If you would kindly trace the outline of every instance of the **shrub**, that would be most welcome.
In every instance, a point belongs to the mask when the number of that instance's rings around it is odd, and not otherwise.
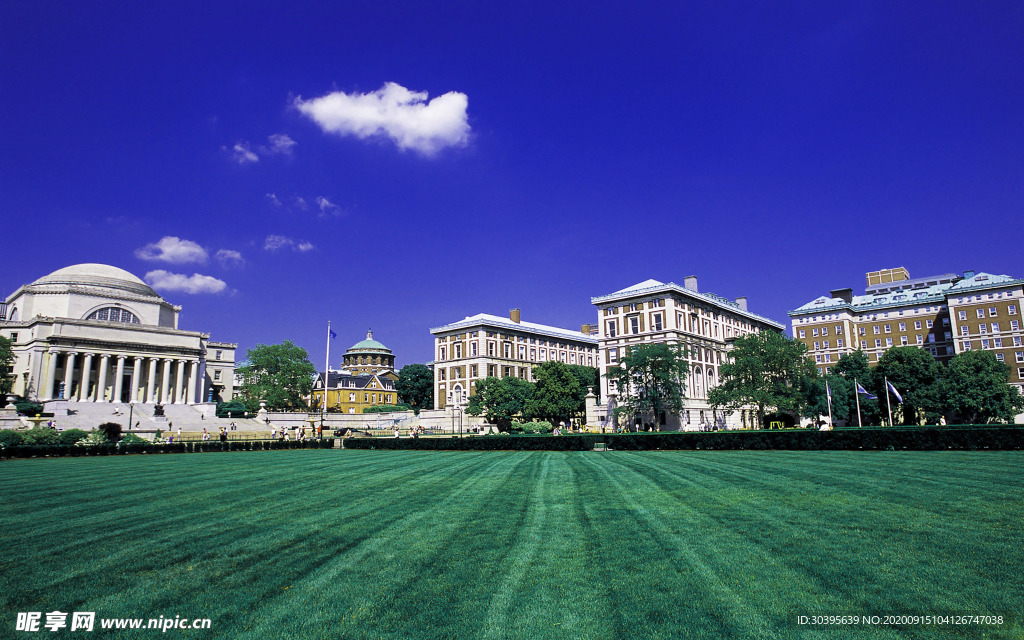
[[[44,408],[41,404],[24,399],[16,400],[14,404],[19,415],[34,416],[43,413]]]
[[[21,433],[10,429],[0,430],[0,448],[19,445],[24,441]]]
[[[55,429],[48,427],[37,427],[23,432],[23,444],[40,445],[53,445],[58,444],[59,438],[59,434]]]
[[[537,422],[530,422],[524,423],[512,422],[512,431],[520,431],[525,434],[541,434],[550,433],[553,431],[553,427],[551,423],[546,421],[541,421]]]
[[[89,437],[89,432],[79,429],[68,429],[59,433],[58,443],[62,445],[72,445]]]
[[[128,433],[121,438],[120,443],[125,445],[132,444],[149,444],[149,441],[133,433]]]
[[[230,401],[226,402],[218,403],[216,410],[216,417],[221,418],[236,418],[243,417],[248,408],[240,401]]]
[[[361,413],[387,413],[403,411],[411,411],[411,406],[404,404],[398,405],[380,405],[363,408]]]
[[[121,439],[122,427],[119,423],[107,422],[99,425],[98,429],[105,437],[109,442],[116,442]]]

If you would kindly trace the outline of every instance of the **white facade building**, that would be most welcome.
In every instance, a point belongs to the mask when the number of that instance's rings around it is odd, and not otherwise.
[[[178,316],[181,308],[166,301],[140,279],[120,268],[99,264],[81,264],[60,269],[20,288],[7,298],[0,314],[0,334],[12,340],[15,356],[13,393],[43,402],[194,404],[212,400],[229,400],[233,394],[235,344],[210,341],[208,334],[178,329]]]

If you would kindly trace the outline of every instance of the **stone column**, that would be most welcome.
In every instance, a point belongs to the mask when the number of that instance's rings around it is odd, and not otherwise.
[[[85,353],[83,359],[81,380],[78,397],[78,400],[82,402],[86,402],[90,401],[89,388],[93,353]]]
[[[131,378],[130,401],[133,403],[138,401],[138,393],[142,362],[142,357],[137,356],[133,358],[133,366]]]
[[[118,355],[115,376],[111,401],[120,404],[123,390],[123,385],[124,365],[126,357],[123,355]]]
[[[74,367],[74,363],[76,352],[68,352],[66,356],[65,371],[64,399],[70,401],[75,401],[71,396],[71,390],[73,378]]]
[[[96,402],[106,402],[105,393],[109,356],[107,353],[100,356],[100,362],[97,383],[97,391],[94,400]]]
[[[54,399],[54,389],[57,367],[57,360],[59,352],[55,350],[49,350],[47,353],[48,356],[46,374],[42,399],[47,400]]]
[[[170,368],[173,361],[169,358],[164,358],[162,365],[162,380],[161,391],[159,399],[159,402],[163,404],[169,404],[169,397],[168,399],[170,382]]]
[[[176,378],[174,398],[173,402],[176,404],[181,404],[185,402],[185,390],[183,386],[184,366],[185,368],[186,360],[175,360],[176,368]]]
[[[187,404],[196,404],[196,386],[198,370],[198,361],[189,361],[188,387],[187,388]]]
[[[155,389],[156,375],[157,359],[151,357],[149,360],[149,369],[147,379],[145,402],[148,403],[155,403]]]

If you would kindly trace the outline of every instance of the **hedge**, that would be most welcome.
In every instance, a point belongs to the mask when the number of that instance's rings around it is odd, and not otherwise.
[[[227,451],[259,451],[266,450],[334,448],[334,438],[326,438],[322,440],[315,439],[300,441],[259,440],[255,441],[232,440],[227,442],[215,441],[196,441],[172,443],[158,443],[102,444],[86,446],[72,445],[18,445],[0,448],[0,456],[10,458],[95,456],[141,454],[222,452]]]
[[[933,450],[1024,450],[1024,426],[976,426],[842,429],[825,432],[806,430],[640,433],[563,435],[559,436],[477,436],[466,438],[353,438],[344,440],[344,449],[421,450],[521,450],[590,451],[596,443],[603,442],[612,450]]]

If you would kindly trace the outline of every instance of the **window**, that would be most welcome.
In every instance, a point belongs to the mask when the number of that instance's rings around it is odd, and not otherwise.
[[[926,323],[926,327],[928,328],[932,328],[934,323],[933,322],[932,320],[927,320]]]
[[[987,332],[987,324],[983,323],[979,325],[979,329],[981,334],[986,334]]]
[[[518,351],[518,359],[521,360],[525,360],[526,358],[526,347],[522,345],[520,345]]]
[[[831,354],[826,353],[824,357],[824,361],[827,362],[831,362]]]
[[[834,328],[834,334],[838,336],[843,334],[842,333],[841,325],[836,325]]]
[[[457,343],[453,346],[454,354],[454,359],[462,359],[462,343]]]
[[[829,341],[825,340],[827,341],[823,341],[823,349],[829,349]]]
[[[470,377],[474,378],[478,376],[478,365],[473,364],[475,365],[470,365],[469,369],[470,371]]]
[[[878,325],[874,325],[876,326],[873,326],[873,332],[876,336],[877,335],[880,333],[880,328]]]
[[[885,326],[884,324],[884,329],[885,333],[891,333],[891,325],[887,324]]]
[[[919,330],[922,328],[922,324],[921,321],[915,321],[915,329]]]
[[[813,328],[812,331],[812,336],[814,337],[818,337],[819,335],[819,329],[817,328]]]
[[[865,336],[866,334],[866,328],[864,327],[860,327],[859,330],[859,335],[861,336]]]
[[[1000,326],[998,322],[993,322],[991,326],[992,326],[992,333],[996,333],[1000,331]]]
[[[1017,310],[1016,305],[1012,304],[1008,305],[1008,315],[1015,315],[1017,314]]]
[[[1002,343],[1002,339],[1000,338],[994,338],[993,340],[993,344],[995,348],[1000,348],[1003,346]]]
[[[1010,324],[1011,331],[1015,331],[1013,332],[1019,331],[1019,321],[1011,321]]]
[[[221,377],[221,371],[219,370],[215,370],[214,373],[213,380],[216,381],[220,381]]]
[[[470,348],[471,356],[474,357],[478,356],[478,342],[474,341],[470,343]]]
[[[803,329],[799,330],[799,336],[800,338],[804,338],[806,337],[805,332],[806,334],[805,330],[801,330]]]
[[[861,343],[861,348],[863,349],[867,349],[867,342],[866,340],[862,340]]]
[[[901,339],[901,346],[907,346],[908,344],[908,340],[906,335],[900,337]]]
[[[898,326],[899,326],[899,331],[901,332],[905,332],[906,330],[906,324],[901,322]]]
[[[923,335],[919,334],[917,335],[916,336],[916,343],[919,345],[923,344]]]
[[[507,359],[511,359],[511,344],[504,344],[504,358]]]
[[[446,360],[446,348],[442,346],[439,350],[439,360]],[[360,358],[360,362],[361,364],[361,360]]]
[[[614,319],[607,322],[607,333],[608,337],[616,337],[617,333],[617,323]]]
[[[891,347],[893,344],[892,338],[886,338],[886,347]]]
[[[997,353],[996,356],[997,361],[1002,362],[1004,362],[1004,354],[1000,352],[1001,353]]]
[[[630,329],[630,333],[634,334],[638,334],[640,331],[639,316],[629,316]]]
[[[983,318],[985,317],[985,313],[984,309],[980,308],[976,310],[977,318]]]
[[[972,350],[972,342],[968,340],[969,341],[962,341],[962,350],[964,351],[968,351]]]
[[[968,335],[969,333],[969,328],[966,326],[961,326],[961,335]]]
[[[984,340],[981,340],[982,349],[985,350],[990,349],[990,340],[986,339],[982,339]]]
[[[215,352],[215,360],[221,360],[222,358],[222,351],[218,350],[216,351]]]
[[[130,324],[140,324],[139,319],[134,314],[127,310],[116,307],[106,307],[93,312],[85,319],[90,320],[94,320],[125,323]]]
[[[661,331],[663,328],[662,315],[661,313],[657,313],[652,315],[652,329],[655,331]]]
[[[967,319],[967,315],[966,311],[962,310],[958,311],[959,320],[964,321]]]
[[[989,316],[992,317],[996,317],[997,315],[997,308],[995,307],[990,307],[989,310]]]
[[[630,303],[629,306],[629,310],[632,311],[637,311],[638,307],[638,304],[636,303]]]
[[[843,348],[843,340],[841,339],[837,339],[836,344],[837,348]]]
[[[1013,339],[1013,346],[1017,347],[1018,346],[1022,346],[1022,337],[1020,336],[1014,336]]]
[[[820,348],[820,341],[815,341],[814,344],[814,348],[815,350],[819,350]]]
[[[1016,362],[1020,363],[1024,363],[1024,351],[1016,351],[1015,354]]]
[[[935,341],[935,334],[928,334],[927,341],[930,343],[934,343]]]
[[[532,361],[536,361],[536,348],[531,348],[530,351],[530,360]]]
[[[615,347],[609,350],[609,362],[612,363],[617,362],[618,358],[618,351]]]
[[[880,348],[881,346],[881,340],[879,339],[875,339],[875,346],[876,348]]]

